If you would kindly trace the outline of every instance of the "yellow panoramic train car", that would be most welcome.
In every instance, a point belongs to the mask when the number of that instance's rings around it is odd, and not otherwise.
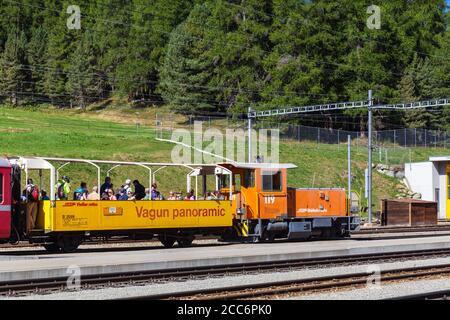
[[[13,208],[13,217],[20,217],[13,224],[20,240],[22,232],[30,242],[41,243],[49,252],[72,252],[85,240],[95,238],[127,237],[133,239],[149,239],[157,237],[165,247],[172,247],[176,241],[181,246],[190,245],[196,235],[224,235],[232,231],[235,218],[235,208],[233,207],[232,194],[222,195],[222,200],[205,200],[198,196],[199,192],[198,178],[202,179],[201,195],[206,194],[206,176],[215,176],[217,165],[193,164],[145,163],[105,161],[93,160],[28,157],[9,158],[12,167],[17,167],[15,180],[19,186],[21,180],[28,180],[29,170],[39,170],[39,176],[43,177],[42,170],[49,170],[49,190],[55,190],[60,168],[71,163],[84,163],[96,167],[98,171],[98,186],[101,185],[100,165],[110,165],[111,169],[107,173],[107,177],[113,168],[133,165],[147,168],[149,173],[149,186],[155,178],[155,173],[169,166],[181,166],[188,170],[186,177],[186,191],[195,190],[195,200],[129,200],[125,201],[113,200],[77,200],[69,201],[56,199],[57,193],[51,192],[49,200],[36,201],[37,212],[33,230],[28,228],[30,216],[28,204],[17,199]],[[195,186],[191,187],[191,179],[195,179]],[[227,169],[222,167],[221,173],[226,173]],[[19,175],[25,172],[25,177]],[[42,190],[42,180],[39,184]],[[16,188],[20,191],[24,188]]]
[[[95,231],[118,230],[137,230],[180,228],[198,228],[231,227],[234,215],[230,201],[199,200],[195,201],[179,201],[175,200],[151,201],[56,201],[52,207],[51,201],[41,201],[36,228],[45,230],[45,233],[58,232]]]

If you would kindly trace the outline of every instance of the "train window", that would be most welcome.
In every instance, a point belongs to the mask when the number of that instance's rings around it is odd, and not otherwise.
[[[4,180],[3,178],[3,174],[0,174],[0,203],[4,202],[3,201],[3,184]]]
[[[254,187],[255,183],[255,171],[253,170],[246,170],[244,176],[244,185],[247,189],[248,188]]]
[[[221,175],[220,178],[220,188],[229,188],[230,186],[230,176],[228,175]]]
[[[281,191],[282,189],[282,178],[281,171],[262,171],[262,190],[265,191]]]

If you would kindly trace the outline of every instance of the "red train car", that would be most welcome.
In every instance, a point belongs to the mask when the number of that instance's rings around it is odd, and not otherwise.
[[[11,189],[11,173],[12,169],[10,164],[7,160],[0,158],[0,240],[6,240],[10,238],[11,232],[11,212],[12,208]]]

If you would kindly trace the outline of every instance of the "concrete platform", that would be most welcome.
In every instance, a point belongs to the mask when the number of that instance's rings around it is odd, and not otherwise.
[[[153,271],[211,266],[220,266],[247,263],[304,259],[382,253],[450,248],[450,236],[435,237],[411,238],[404,239],[362,240],[353,239],[329,241],[289,242],[250,244],[207,245],[184,248],[163,249],[159,246],[123,251],[78,252],[70,254],[22,254],[18,256],[11,255],[11,252],[0,252],[0,282],[28,279],[44,279],[56,277],[68,277],[73,271],[67,268],[79,267],[82,275],[93,275],[124,272]]]

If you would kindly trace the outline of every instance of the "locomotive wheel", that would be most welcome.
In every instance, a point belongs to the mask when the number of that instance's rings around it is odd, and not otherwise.
[[[160,236],[159,238],[160,242],[164,245],[164,247],[168,248],[172,248],[176,240],[176,238],[168,236]]]
[[[194,237],[188,237],[186,238],[181,238],[177,239],[178,246],[181,247],[187,247],[191,245],[194,239]]]
[[[51,253],[55,253],[60,252],[60,249],[57,243],[48,243],[50,244],[45,244],[44,247],[47,252]]]
[[[81,243],[82,241],[81,237],[77,236],[60,236],[57,241],[57,244],[63,253],[70,253],[75,251]]]

